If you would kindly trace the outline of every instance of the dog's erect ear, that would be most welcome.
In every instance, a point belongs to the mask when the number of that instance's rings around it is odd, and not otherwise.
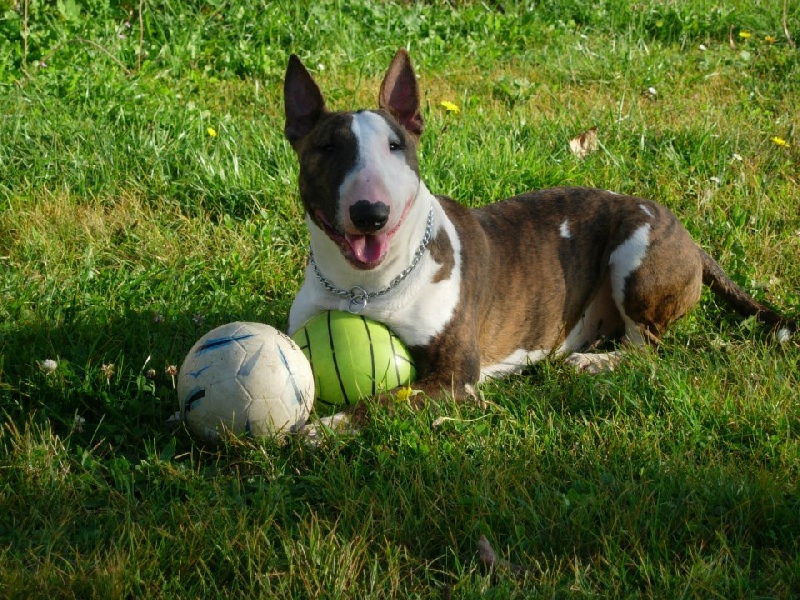
[[[379,107],[387,111],[410,133],[417,137],[422,134],[424,127],[423,118],[420,111],[420,100],[418,86],[416,78],[409,55],[405,49],[399,49],[395,55],[381,85],[379,95]]]
[[[325,103],[319,88],[298,57],[292,53],[289,59],[284,84],[285,118],[285,136],[293,146],[304,138],[314,127],[321,116],[326,112]]]

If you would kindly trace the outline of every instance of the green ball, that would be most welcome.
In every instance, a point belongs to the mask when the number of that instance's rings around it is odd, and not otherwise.
[[[340,311],[325,311],[313,317],[291,335],[311,364],[315,382],[316,395],[315,410],[321,414],[327,414],[365,398],[411,383],[416,377],[415,365],[406,347],[398,337],[384,325],[362,316]]]

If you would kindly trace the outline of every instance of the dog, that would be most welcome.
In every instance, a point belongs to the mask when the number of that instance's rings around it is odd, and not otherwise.
[[[753,316],[774,329],[779,340],[786,341],[797,331],[797,323],[760,304],[732,281],[713,258],[699,247],[672,213],[657,202],[603,190],[575,187],[530,192],[479,208],[467,209],[448,197],[433,195],[419,177],[417,148],[424,127],[417,79],[407,51],[397,51],[380,86],[377,110],[329,112],[318,86],[297,56],[290,56],[284,82],[285,134],[299,159],[299,190],[310,235],[311,251],[304,282],[289,312],[289,334],[320,310],[348,310],[384,323],[405,342],[415,362],[419,379],[412,385],[425,398],[447,394],[459,401],[473,396],[480,381],[512,374],[547,356],[564,356],[568,363],[591,372],[612,368],[620,361],[621,350],[603,353],[585,352],[603,340],[620,340],[627,344],[656,343],[666,327],[686,314],[699,300],[703,283],[741,315]]]

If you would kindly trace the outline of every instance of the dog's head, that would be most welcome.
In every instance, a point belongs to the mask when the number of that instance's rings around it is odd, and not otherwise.
[[[342,112],[328,112],[319,88],[296,55],[290,57],[284,83],[285,115],[285,135],[297,153],[300,165],[299,188],[304,207],[313,224],[338,246],[342,254],[353,267],[364,270],[376,268],[388,254],[393,237],[401,226],[413,203],[420,185],[416,150],[423,127],[417,82],[407,51],[398,50],[380,86],[378,109]]]

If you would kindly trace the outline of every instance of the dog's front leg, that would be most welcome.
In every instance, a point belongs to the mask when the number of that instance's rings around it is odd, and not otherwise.
[[[477,342],[444,336],[432,345],[424,347],[411,347],[410,351],[415,361],[420,378],[411,385],[412,392],[411,397],[417,399],[412,406],[419,408],[424,405],[425,399],[453,398],[457,402],[469,401],[475,397],[475,388],[480,376],[480,354]]]
[[[474,370],[464,365],[458,365],[452,360],[448,365],[440,367],[407,386],[403,386],[379,394],[365,401],[361,401],[336,414],[333,424],[339,427],[344,423],[357,427],[364,424],[369,418],[370,407],[381,407],[393,411],[396,407],[406,405],[416,411],[424,408],[429,400],[441,400],[451,398],[457,402],[464,402],[476,398],[475,383],[477,383],[479,370]]]

